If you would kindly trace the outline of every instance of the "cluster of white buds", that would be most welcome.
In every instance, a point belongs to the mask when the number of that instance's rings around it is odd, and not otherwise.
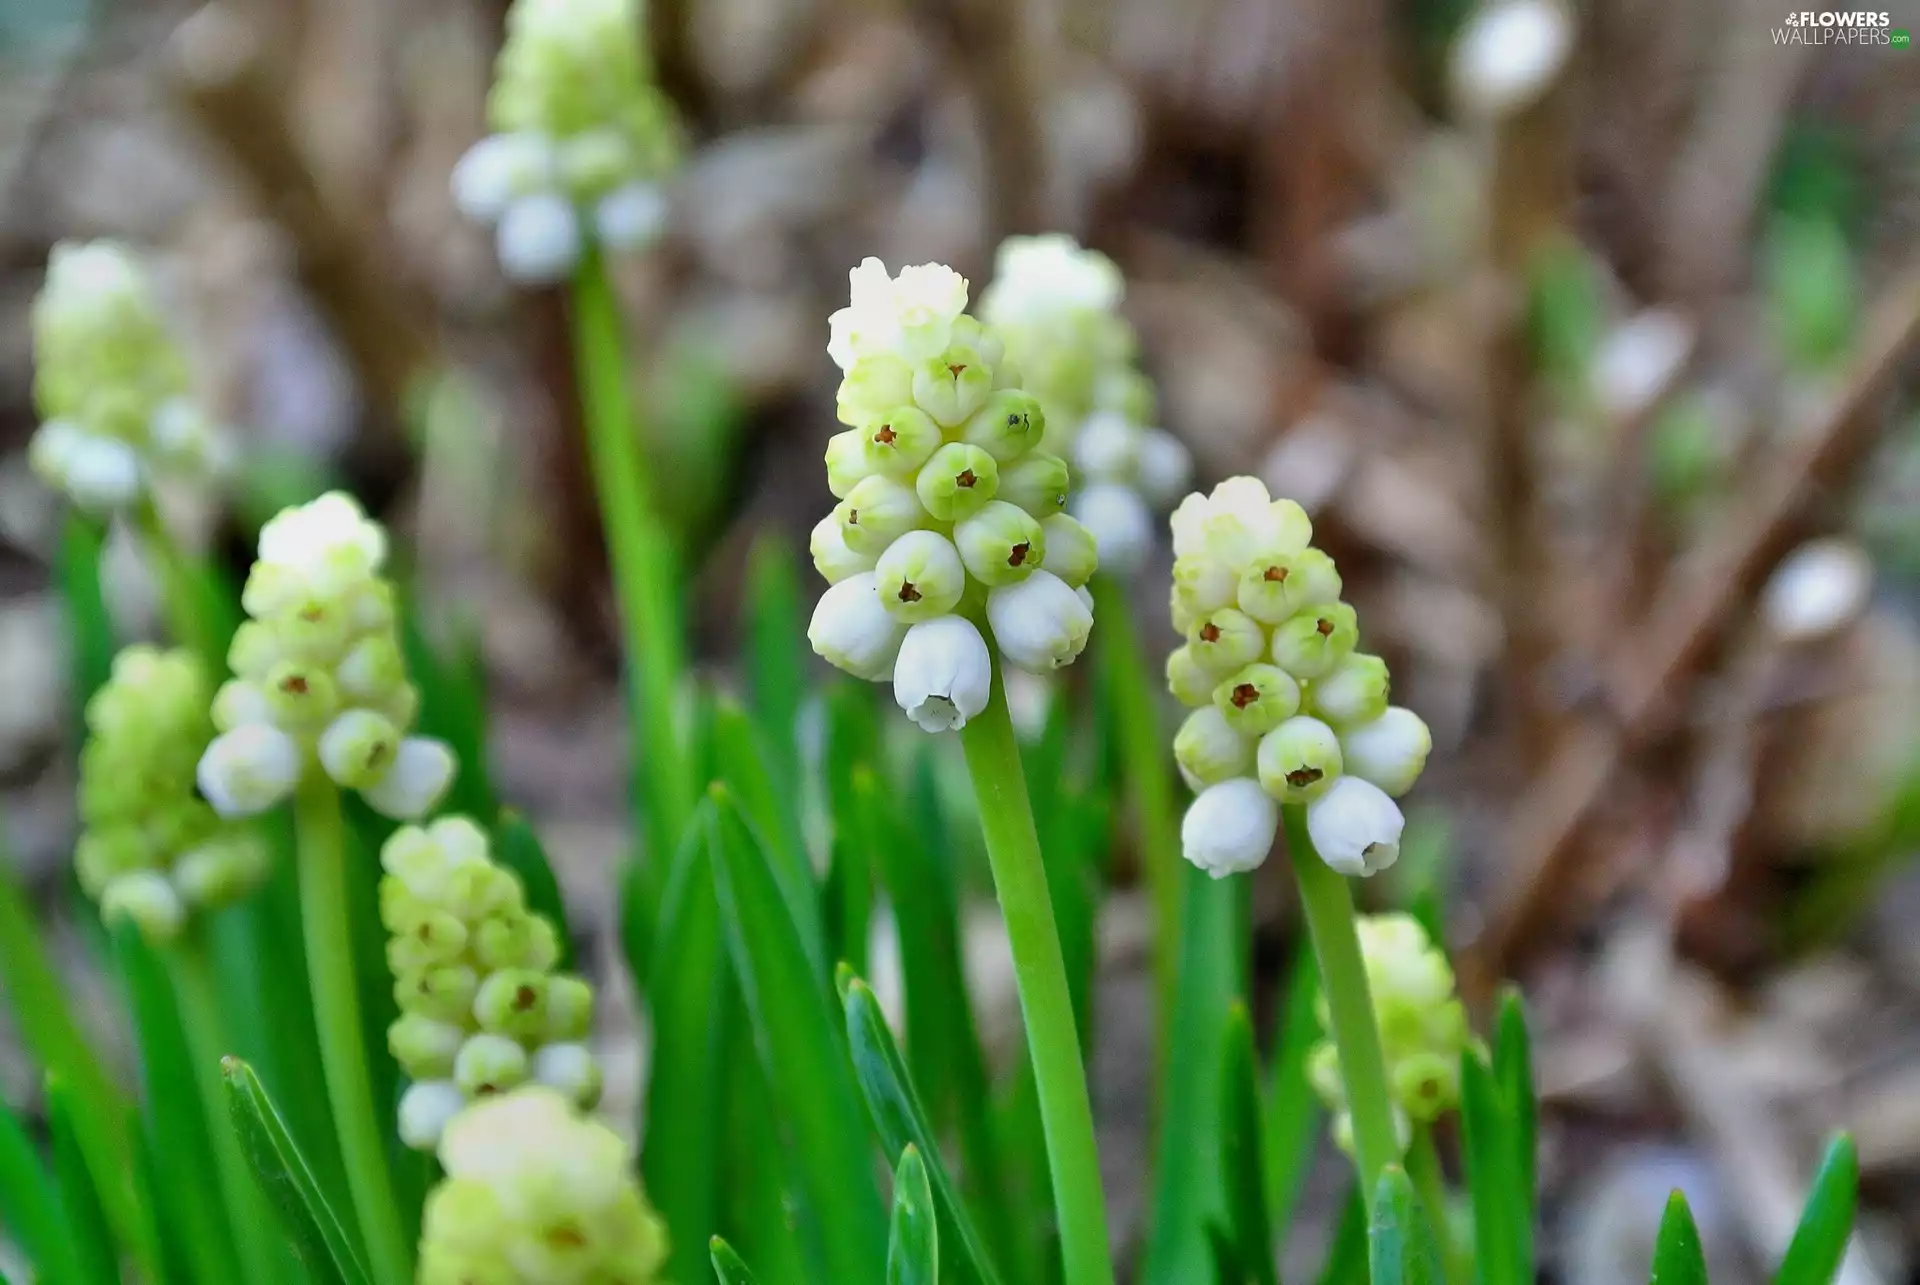
[[[655,239],[668,217],[662,181],[677,161],[679,144],[669,103],[652,81],[640,39],[642,20],[636,0],[514,0],[488,106],[493,133],[470,149],[452,171],[454,202],[468,218],[495,228],[497,253],[505,275],[524,284],[553,284],[571,275],[590,237],[605,248],[631,251]]]
[[[1431,941],[1419,921],[1404,912],[1359,917],[1356,925],[1398,1127],[1404,1132],[1411,1122],[1429,1124],[1459,1103],[1461,1056],[1473,1041],[1462,1002],[1456,996],[1454,974],[1443,951]],[[1335,1118],[1334,1135],[1343,1149],[1352,1152],[1352,1126],[1337,1047],[1329,1034],[1312,1048],[1308,1062],[1308,1078]],[[1316,1011],[1323,1033],[1332,1030],[1324,994],[1317,999]]]
[[[1404,821],[1394,799],[1413,787],[1432,745],[1427,727],[1411,710],[1389,705],[1389,674],[1382,659],[1359,652],[1356,612],[1340,600],[1342,581],[1331,558],[1310,544],[1311,524],[1298,503],[1272,499],[1260,480],[1241,476],[1221,483],[1209,496],[1190,494],[1171,518],[1175,555],[1171,617],[1188,641],[1169,656],[1167,674],[1172,693],[1191,709],[1173,744],[1182,775],[1198,794],[1181,827],[1186,858],[1217,878],[1258,867],[1272,848],[1282,804],[1306,806],[1309,835],[1326,863],[1345,875],[1372,875],[1395,862]]]
[[[382,851],[381,918],[390,935],[387,952],[401,1014],[389,1029],[389,1049],[413,1082],[399,1104],[399,1133],[408,1146],[427,1151],[437,1145],[447,1124],[472,1101],[531,1082],[546,1085],[583,1109],[597,1103],[602,1083],[601,1068],[583,1041],[592,1022],[593,992],[585,980],[554,972],[560,945],[554,925],[527,907],[522,883],[512,871],[492,860],[487,834],[470,819],[452,816],[425,827],[404,827],[390,838]]]
[[[1176,437],[1150,424],[1156,412],[1152,382],[1137,368],[1137,338],[1119,309],[1124,287],[1119,269],[1106,255],[1082,247],[1065,234],[1007,238],[997,250],[995,279],[982,296],[982,317],[1002,336],[1008,353],[1022,371],[1023,386],[1039,400],[1048,421],[1044,448],[1070,459],[1075,475],[1068,511],[1093,533],[1103,567],[1123,575],[1139,569],[1153,544],[1155,512],[1164,512],[1186,490],[1191,472],[1191,457]]]
[[[150,941],[165,942],[178,935],[190,911],[228,905],[255,888],[267,873],[267,852],[252,834],[228,825],[194,793],[195,764],[214,733],[209,714],[211,686],[198,660],[190,652],[137,645],[122,650],[114,659],[110,678],[89,701],[85,713],[89,736],[80,758],[79,810],[84,829],[75,851],[76,871],[83,890],[98,903],[105,921],[133,921]]]
[[[345,493],[334,492],[276,515],[260,532],[258,556],[242,593],[249,618],[234,635],[228,655],[234,676],[215,695],[211,715],[219,732],[198,763],[200,791],[224,817],[260,814],[290,796],[309,773],[319,770],[341,787],[357,790],[379,812],[394,819],[414,820],[434,807],[450,783],[456,766],[452,751],[441,741],[406,734],[417,714],[419,695],[408,680],[398,638],[393,587],[380,574],[386,555],[386,533]]]
[[[814,563],[830,585],[813,614],[808,634],[815,651],[840,668],[870,682],[892,679],[896,700],[917,725],[931,732],[958,728],[986,707],[992,682],[991,654],[976,622],[984,618],[1004,659],[1022,670],[1043,674],[1077,659],[1092,628],[1092,598],[1084,587],[1098,563],[1093,538],[1064,508],[1069,481],[1066,461],[1038,448],[1046,423],[994,331],[967,315],[968,282],[947,266],[909,266],[892,278],[880,260],[869,258],[851,273],[852,305],[832,315],[829,353],[843,372],[837,408],[848,429],[831,439],[826,455],[829,487],[840,502],[812,531]]]
[[[136,502],[156,475],[204,476],[219,467],[220,437],[192,397],[187,366],[141,261],[128,247],[109,241],[57,244],[50,257],[46,282],[34,305],[32,319],[36,364],[33,392],[43,421],[28,448],[31,466],[42,479],[88,512],[110,513]]]
[[[437,1150],[446,1176],[432,1191],[425,1206],[418,1278],[420,1285],[654,1285],[667,1255],[666,1229],[634,1180],[630,1150],[609,1127],[584,1115],[562,1096],[539,1086],[526,1086],[471,1106],[448,1126]]]

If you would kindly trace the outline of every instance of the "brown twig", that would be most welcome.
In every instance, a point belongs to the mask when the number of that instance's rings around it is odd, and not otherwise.
[[[1781,559],[1806,535],[1813,500],[1824,489],[1842,483],[1872,445],[1879,423],[1872,410],[1899,373],[1901,360],[1920,342],[1920,256],[1908,263],[1870,313],[1861,345],[1846,379],[1817,424],[1810,427],[1753,488],[1751,502],[1726,522],[1724,535],[1699,558],[1699,572],[1680,564],[1669,574],[1644,630],[1631,639],[1610,669],[1613,722],[1579,730],[1555,753],[1514,812],[1508,831],[1509,870],[1502,884],[1511,891],[1489,916],[1489,926],[1475,947],[1468,971],[1480,985],[1503,975],[1536,934],[1565,884],[1576,839],[1602,799],[1628,753],[1659,732],[1702,663],[1718,648],[1735,621],[1738,608],[1752,600]]]

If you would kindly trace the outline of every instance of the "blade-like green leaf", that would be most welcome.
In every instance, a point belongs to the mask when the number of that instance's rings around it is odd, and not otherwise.
[[[1322,1108],[1306,1077],[1307,1056],[1322,1034],[1313,1010],[1319,986],[1317,963],[1309,936],[1301,933],[1276,1021],[1277,1034],[1264,1112],[1265,1134],[1263,1147],[1268,1208],[1276,1237],[1276,1253],[1284,1245],[1293,1221],[1293,1213],[1313,1157]]]
[[[1221,1094],[1221,1149],[1226,1189],[1226,1205],[1238,1260],[1253,1285],[1277,1285],[1273,1238],[1266,1199],[1264,1166],[1261,1154],[1263,1138],[1258,1064],[1251,1025],[1244,1005],[1236,1002],[1229,1009],[1223,1039]]]
[[[105,601],[101,578],[101,559],[107,534],[104,524],[71,510],[63,524],[56,566],[56,580],[67,621],[76,716],[97,689],[108,680],[117,643],[113,622]]]
[[[730,951],[754,1029],[755,1040],[783,1128],[792,1137],[805,1206],[819,1234],[827,1273],[839,1285],[859,1285],[879,1279],[887,1229],[871,1162],[868,1122],[834,1022],[767,849],[746,821],[733,794],[725,786],[715,786],[719,842],[712,847],[715,882]]]
[[[1369,1273],[1368,1239],[1369,1233],[1367,1211],[1359,1190],[1356,1185],[1349,1193],[1318,1279],[1318,1285],[1366,1285]]]
[[[1245,994],[1249,915],[1246,880],[1212,880],[1194,866],[1186,867],[1178,994],[1169,1046],[1168,1083],[1157,1100],[1164,1104],[1156,1151],[1155,1194],[1143,1280],[1149,1285],[1175,1285],[1203,1278],[1211,1269],[1204,1227],[1226,1213],[1219,1131],[1220,1039],[1230,1004]]]
[[[143,1126],[132,1129],[133,1149],[132,1183],[142,1220],[141,1234],[153,1247],[149,1256],[156,1265],[151,1285],[197,1285],[181,1222],[172,1212],[175,1206],[175,1196],[166,1183],[162,1169],[155,1159],[149,1131]]]
[[[926,1166],[917,1148],[910,1143],[903,1151],[894,1175],[894,1200],[887,1261],[887,1285],[939,1285],[939,1241],[937,1220]]]
[[[1404,1169],[1390,1165],[1383,1173],[1377,1191],[1370,1230],[1371,1285],[1446,1285],[1441,1255],[1433,1229]]]
[[[1216,1222],[1208,1222],[1206,1233],[1214,1267],[1214,1278],[1218,1285],[1246,1285],[1247,1275],[1240,1265],[1231,1234],[1225,1230]]]
[[[808,1285],[825,1278],[814,1242],[802,1244],[809,1229],[796,1219],[797,1166],[776,1117],[773,1095],[753,1046],[752,1027],[736,980],[728,969],[722,1037],[723,1099],[726,1105],[721,1121],[725,1151],[719,1170],[728,1176],[722,1187],[718,1233],[730,1238],[753,1263],[762,1285]]]
[[[716,1276],[721,1285],[757,1285],[756,1278],[728,1243],[716,1235],[709,1242],[710,1259]]]
[[[120,1274],[115,1247],[76,1127],[81,1104],[59,1077],[50,1074],[46,1080],[49,1128],[52,1136],[54,1169],[79,1282],[83,1285],[118,1285]]]
[[[1660,1226],[1654,1253],[1650,1285],[1707,1285],[1707,1271],[1698,1231],[1684,1194],[1676,1189],[1670,1195]]]
[[[733,800],[732,809],[755,834],[800,941],[807,962],[823,993],[830,981],[829,962],[826,956],[819,892],[801,837],[800,825],[791,800],[776,784],[756,727],[738,702],[723,696],[714,701],[712,731],[719,776]]]
[[[346,1227],[306,1163],[274,1105],[250,1066],[240,1059],[228,1058],[222,1062],[222,1077],[232,1126],[246,1157],[275,1210],[304,1269],[324,1285],[367,1285],[367,1276]]]
[[[1515,1124],[1491,1069],[1479,1052],[1469,1048],[1462,1055],[1462,1112],[1465,1135],[1466,1179],[1472,1198],[1476,1260],[1482,1285],[1525,1285],[1532,1280],[1532,1268],[1525,1251],[1530,1238],[1522,1226],[1528,1206],[1515,1158]]]
[[[54,1185],[27,1135],[4,1101],[0,1101],[0,1222],[20,1245],[38,1274],[56,1285],[81,1281],[80,1268],[74,1257]]]
[[[1826,1285],[1833,1280],[1844,1257],[1855,1215],[1858,1181],[1858,1157],[1852,1138],[1844,1134],[1835,1137],[1827,1148],[1798,1225],[1774,1280],[1775,1285]]]
[[[647,1190],[668,1227],[670,1255],[667,1278],[692,1281],[702,1272],[698,1248],[718,1225],[721,1087],[727,970],[710,854],[717,841],[713,804],[703,800],[675,858],[663,898],[660,930],[646,992],[656,1055],[648,1078],[641,1167]]]
[[[557,879],[538,835],[520,812],[509,808],[501,811],[493,836],[494,856],[518,876],[524,888],[529,909],[547,918],[557,930],[561,953],[557,966],[563,970],[573,967],[574,948],[567,912]]]
[[[1523,1001],[1517,989],[1508,987],[1500,995],[1495,1039],[1494,1074],[1512,1122],[1511,1146],[1518,1183],[1526,1202],[1524,1219],[1517,1222],[1524,1237],[1522,1262],[1531,1261],[1532,1226],[1537,1210],[1537,1106],[1533,1082],[1530,1043]]]
[[[804,651],[796,643],[805,635],[800,584],[794,551],[785,539],[772,533],[758,537],[750,554],[746,603],[747,674],[753,710],[778,781],[786,785],[790,794],[797,794],[801,771],[796,725],[805,688]]]
[[[939,1242],[947,1248],[946,1261],[964,1278],[986,1285],[1000,1285],[1001,1277],[985,1245],[974,1226],[938,1151],[937,1142],[877,1000],[864,982],[842,972],[841,990],[854,1068],[884,1146],[891,1151],[915,1147],[923,1159],[936,1207],[946,1229]]]

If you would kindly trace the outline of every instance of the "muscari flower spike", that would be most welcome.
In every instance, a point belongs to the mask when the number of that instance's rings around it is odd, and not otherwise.
[[[1366,877],[1396,861],[1404,819],[1394,799],[1413,787],[1431,748],[1429,729],[1411,710],[1389,704],[1389,675],[1382,659],[1358,651],[1358,626],[1353,609],[1340,601],[1342,583],[1331,559],[1310,544],[1311,524],[1298,503],[1273,499],[1258,479],[1239,476],[1185,500],[1171,517],[1175,555],[1171,609],[1174,624],[1188,640],[1168,657],[1168,686],[1191,712],[1173,742],[1180,771],[1197,796],[1182,824],[1187,859],[1217,878],[1260,866],[1272,848],[1282,804],[1305,805],[1309,833],[1322,859],[1343,874]]]
[[[1396,1121],[1404,1136],[1410,1123],[1430,1124],[1459,1103],[1461,1054],[1474,1043],[1449,961],[1416,918],[1402,912],[1359,917],[1356,925],[1391,1090]],[[1329,1013],[1323,994],[1315,1006],[1324,1037],[1309,1051],[1308,1078],[1335,1118],[1334,1135],[1344,1150],[1352,1152],[1352,1125],[1336,1046],[1330,1035]]]
[[[667,1254],[666,1230],[634,1179],[629,1149],[609,1127],[580,1113],[562,1094],[531,1084],[474,1104],[449,1123],[437,1148],[446,1176],[431,1192],[425,1205],[419,1261],[419,1285],[655,1285]]]
[[[552,284],[569,277],[590,242],[615,251],[641,248],[656,239],[668,216],[663,182],[678,160],[679,142],[668,102],[653,81],[640,40],[642,22],[636,0],[514,0],[487,110],[494,133],[476,143],[457,164],[450,179],[456,204],[468,218],[495,229],[497,254],[506,276],[524,284]]]
[[[399,1133],[408,1146],[427,1151],[437,1145],[448,1123],[471,1102],[530,1082],[547,1086],[583,1109],[597,1103],[602,1083],[601,1068],[583,1041],[592,1022],[593,992],[581,978],[555,972],[560,942],[549,920],[528,909],[520,879],[492,858],[487,834],[469,818],[454,816],[397,831],[383,847],[380,904],[400,1015],[388,1030],[389,1049],[413,1082],[399,1104]]]
[[[1139,569],[1153,544],[1156,512],[1164,512],[1185,490],[1191,474],[1191,456],[1176,437],[1152,425],[1156,402],[1151,382],[1137,366],[1137,338],[1119,310],[1124,284],[1118,268],[1106,255],[1082,247],[1065,234],[1007,238],[996,253],[996,277],[981,298],[981,316],[1000,334],[1022,373],[1024,386],[1040,403],[1048,421],[1044,448],[1071,461],[1075,484],[1068,511],[1093,534],[1102,565],[1123,575]]]
[[[221,437],[193,399],[186,361],[154,291],[145,266],[130,248],[109,240],[55,245],[49,262],[46,282],[31,311],[35,358],[34,395],[43,421],[30,442],[29,459],[36,474],[82,509],[101,514],[122,510],[140,499],[156,476],[205,477],[219,468],[222,451]]]
[[[116,655],[108,681],[89,700],[85,713],[89,736],[80,756],[79,812],[84,829],[74,852],[82,889],[99,904],[105,921],[132,920],[149,940],[162,943],[176,937],[193,911],[215,909],[234,902],[256,887],[267,874],[267,852],[252,834],[228,824],[194,792],[195,764],[214,734],[209,714],[211,683],[191,652],[135,645]]]
[[[892,681],[899,706],[925,731],[957,730],[986,707],[991,689],[991,659],[981,620],[1008,663],[1041,674],[1073,662],[1085,646],[1092,624],[1091,594],[1084,588],[1097,563],[1091,535],[1064,511],[1069,472],[1064,460],[1039,448],[1047,423],[1039,402],[1026,391],[996,332],[967,314],[968,282],[943,264],[914,265],[891,277],[880,260],[869,258],[851,273],[852,302],[831,317],[829,354],[843,372],[837,407],[847,430],[831,439],[826,455],[829,488],[841,503],[813,529],[811,547],[816,567],[829,582],[809,625],[813,649],[838,667],[867,681]]]
[[[233,676],[215,695],[211,714],[219,733],[198,761],[201,794],[225,817],[261,814],[290,796],[310,773],[321,772],[336,785],[355,790],[383,816],[413,821],[434,807],[450,783],[456,766],[452,751],[439,740],[407,734],[417,716],[419,696],[407,677],[399,643],[392,585],[380,574],[387,550],[386,534],[346,493],[334,492],[277,514],[261,531],[258,556],[242,593],[248,619],[235,634],[228,654]]]

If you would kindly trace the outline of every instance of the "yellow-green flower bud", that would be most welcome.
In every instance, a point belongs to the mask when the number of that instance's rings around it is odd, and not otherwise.
[[[1310,547],[1290,552],[1278,552],[1256,558],[1241,571],[1236,593],[1238,607],[1252,618],[1270,625],[1279,624],[1309,607],[1338,602],[1343,586],[1332,559],[1319,549]]]
[[[100,897],[101,916],[106,923],[130,922],[135,924],[146,939],[157,944],[171,941],[179,932],[185,918],[186,909],[179,894],[165,875],[153,870],[138,870],[115,877],[107,883]]]
[[[997,498],[1016,505],[1043,521],[1065,509],[1070,477],[1066,462],[1058,457],[1041,451],[1030,451],[1000,470]]]
[[[909,624],[946,615],[958,605],[966,584],[966,570],[953,543],[935,531],[912,531],[895,540],[881,556],[876,566],[876,589],[883,607],[896,619]]]
[[[454,1080],[469,1098],[491,1095],[512,1089],[527,1080],[531,1068],[529,1055],[521,1043],[507,1036],[484,1032],[466,1039],[455,1059]]]
[[[1342,773],[1341,745],[1333,729],[1311,716],[1298,715],[1283,722],[1261,739],[1257,752],[1257,768],[1263,789],[1283,803],[1308,804],[1325,792]]]
[[[466,1039],[466,1031],[456,1023],[437,1020],[416,1012],[405,1012],[388,1029],[388,1050],[410,1078],[417,1080],[444,1079],[452,1075],[455,1060]]]
[[[881,422],[861,430],[867,444],[866,455],[875,470],[900,479],[909,478],[930,459],[943,442],[940,427],[927,414],[910,403],[892,409]]]
[[[1260,658],[1266,646],[1266,635],[1257,623],[1236,609],[1222,608],[1204,615],[1189,631],[1187,645],[1194,659],[1201,667],[1218,676],[1228,675]]]
[[[1042,524],[1026,511],[997,499],[984,505],[978,512],[956,524],[954,536],[962,562],[973,578],[992,588],[1025,579],[1044,564],[1053,571],[1054,548]]]
[[[837,498],[844,499],[859,482],[879,471],[869,452],[867,435],[862,429],[848,429],[832,436],[828,441],[825,458],[829,490]]]
[[[877,559],[896,538],[927,524],[928,515],[913,487],[883,475],[873,475],[862,479],[834,509],[844,544],[855,553]]]
[[[1002,463],[1013,460],[1038,446],[1045,432],[1045,417],[1038,400],[1018,389],[1005,389],[991,394],[984,405],[968,418],[961,432],[961,440],[986,450]]]
[[[462,1023],[470,1020],[472,1005],[479,986],[479,976],[474,968],[463,965],[449,965],[426,969],[396,979],[395,994],[397,1004],[403,1010],[450,1023]]]
[[[1191,644],[1177,648],[1169,654],[1166,668],[1169,689],[1182,704],[1192,707],[1211,705],[1213,691],[1219,678],[1200,663]]]
[[[1307,688],[1306,701],[1309,712],[1337,727],[1369,722],[1383,714],[1388,706],[1391,679],[1385,662],[1380,657],[1354,652]]]
[[[902,407],[912,407],[914,374],[912,366],[896,355],[881,354],[860,358],[843,376],[837,395],[838,416],[842,423],[858,427],[882,421]]]
[[[1304,681],[1320,678],[1332,672],[1353,650],[1358,640],[1357,622],[1353,609],[1345,603],[1319,604],[1290,618],[1273,630],[1272,659],[1297,679]]]
[[[944,428],[954,428],[963,424],[984,404],[993,384],[992,371],[980,354],[966,347],[955,345],[938,355],[919,362],[913,369],[913,402]]]
[[[1300,709],[1300,688],[1289,675],[1271,664],[1255,663],[1244,667],[1220,682],[1213,691],[1213,702],[1231,728],[1245,736],[1260,737],[1295,715]]]
[[[558,1042],[545,1045],[536,1050],[531,1061],[531,1077],[534,1082],[556,1090],[581,1107],[590,1108],[598,1102],[603,1087],[603,1072],[598,1060],[582,1043]]]
[[[1229,779],[1253,775],[1255,759],[1255,740],[1235,729],[1219,709],[1210,704],[1192,711],[1183,723],[1174,740],[1174,754],[1184,779],[1195,792]]]
[[[1072,587],[1078,588],[1088,583],[1098,568],[1099,558],[1095,539],[1087,527],[1068,514],[1056,513],[1044,519],[1041,525],[1046,535],[1046,567]]]
[[[927,512],[940,521],[961,521],[977,512],[996,495],[999,478],[998,462],[981,447],[955,442],[942,446],[919,471],[915,480],[916,493]]]
[[[366,710],[348,710],[333,721],[322,734],[317,745],[320,762],[330,778],[343,787],[365,789],[376,785],[390,769],[397,755],[401,737],[391,721],[376,713]]]
[[[531,969],[507,968],[492,973],[482,984],[475,998],[474,1015],[484,1031],[507,1035],[522,1042],[541,1038],[547,1026],[546,1001],[548,987],[546,974]]]
[[[592,988],[580,978],[568,975],[556,975],[550,979],[546,1004],[547,1024],[543,1037],[549,1041],[578,1041],[585,1036],[590,1026],[594,1000]]]

